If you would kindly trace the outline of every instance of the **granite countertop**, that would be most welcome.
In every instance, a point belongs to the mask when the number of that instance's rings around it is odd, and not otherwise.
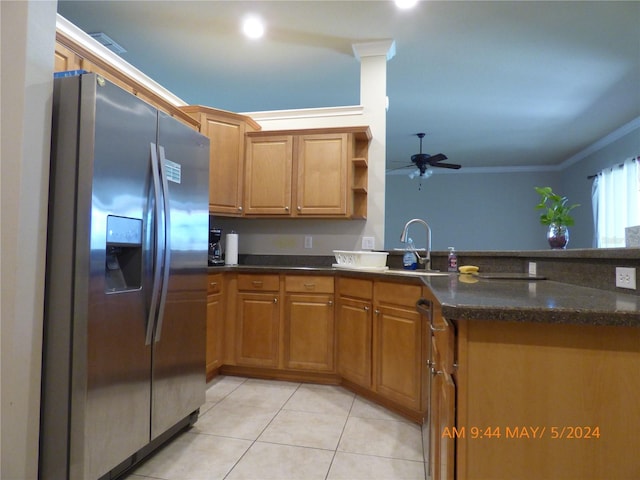
[[[576,324],[583,325],[640,326],[640,297],[633,295],[579,286],[547,280],[509,280],[470,278],[455,274],[451,278],[429,277],[424,281],[430,288],[442,306],[442,312],[445,317],[453,319],[521,321],[531,322]],[[477,281],[469,284],[469,278]]]
[[[580,286],[548,280],[521,280],[485,279],[467,275],[449,274],[438,276],[413,276],[391,270],[385,272],[355,271],[330,267],[274,266],[262,265],[258,266],[240,265],[239,266],[209,267],[209,272],[231,272],[300,273],[356,276],[362,278],[391,279],[395,281],[420,282],[429,287],[442,307],[442,315],[453,320],[491,320],[588,325],[599,325],[640,327],[640,296]]]

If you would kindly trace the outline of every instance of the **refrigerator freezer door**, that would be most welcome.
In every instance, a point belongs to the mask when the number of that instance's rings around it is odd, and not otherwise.
[[[208,139],[177,121],[159,112],[158,148],[168,191],[169,207],[168,220],[168,245],[169,273],[162,324],[157,326],[153,342],[152,409],[152,439],[204,404],[205,386],[206,272],[208,249],[208,172],[209,144]]]

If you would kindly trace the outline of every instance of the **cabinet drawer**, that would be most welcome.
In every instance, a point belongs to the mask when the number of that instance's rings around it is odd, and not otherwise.
[[[334,293],[334,281],[333,277],[327,276],[307,276],[291,275],[285,277],[285,288],[287,292],[319,293]]]
[[[245,291],[279,291],[279,276],[274,274],[239,274],[237,280],[238,290]]]
[[[222,281],[223,279],[222,274],[209,274],[207,278],[207,293],[210,294],[219,293],[222,288]]]
[[[341,296],[345,296],[366,299],[371,299],[373,295],[373,282],[370,280],[340,277],[338,281],[339,283],[339,293]]]
[[[397,305],[402,305],[414,308],[422,293],[422,288],[418,285],[407,285],[388,282],[375,282],[374,293],[377,302],[384,303],[389,303]]]

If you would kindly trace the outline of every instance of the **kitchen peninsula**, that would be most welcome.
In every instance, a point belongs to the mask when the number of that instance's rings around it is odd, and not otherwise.
[[[224,308],[219,310],[218,329],[224,337],[218,370],[224,373],[324,383],[338,383],[419,423],[424,423],[425,455],[434,478],[480,479],[519,478],[637,478],[640,474],[640,461],[634,453],[637,449],[637,424],[630,419],[639,418],[640,366],[640,296],[630,293],[569,283],[558,277],[553,265],[570,261],[572,268],[558,268],[575,283],[598,280],[613,263],[637,265],[637,250],[623,249],[618,251],[516,252],[461,252],[466,263],[480,263],[482,271],[523,271],[527,262],[533,259],[547,280],[499,280],[456,275],[421,277],[391,271],[382,273],[359,272],[333,268],[318,258],[267,258],[244,256],[245,265],[208,269],[221,283]],[[247,345],[239,338],[259,325],[260,338],[270,338],[268,345]],[[423,297],[429,315],[417,314],[414,303]],[[443,268],[446,256],[434,253],[435,268]],[[267,319],[249,327],[246,314]],[[272,359],[261,366],[260,355]],[[307,354],[325,361],[308,361]]]

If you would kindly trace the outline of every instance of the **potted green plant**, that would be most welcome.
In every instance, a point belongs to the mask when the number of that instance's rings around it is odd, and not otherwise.
[[[581,205],[577,204],[568,205],[568,198],[557,194],[552,191],[551,187],[534,187],[536,191],[541,197],[539,204],[536,205],[535,209],[544,211],[540,215],[540,220],[541,224],[548,226],[547,238],[551,249],[564,249],[568,243],[569,239],[569,234],[568,227],[574,225],[574,220],[570,213],[572,210]]]

